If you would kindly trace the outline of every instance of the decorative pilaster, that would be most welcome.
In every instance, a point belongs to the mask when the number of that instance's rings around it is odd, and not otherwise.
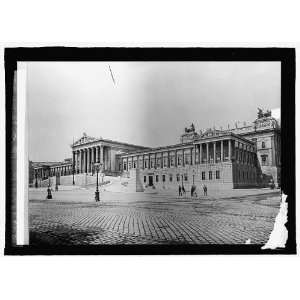
[[[232,158],[231,149],[231,140],[228,140],[228,154],[229,160],[230,162]]]
[[[221,156],[220,157],[222,163],[223,161],[223,140],[221,140]]]
[[[209,143],[206,143],[206,162],[209,163],[209,158],[210,160],[209,155]]]
[[[216,142],[213,142],[213,162],[215,165],[216,161]]]

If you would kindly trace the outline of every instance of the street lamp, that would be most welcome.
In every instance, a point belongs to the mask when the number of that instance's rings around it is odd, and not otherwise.
[[[183,186],[183,174],[181,175],[182,181],[182,188]]]
[[[35,170],[35,187],[38,188],[38,179],[37,170]]]
[[[193,186],[194,184],[195,174],[195,170],[193,170]]]
[[[100,200],[100,196],[98,182],[98,174],[101,169],[102,165],[102,163],[95,163],[94,165],[97,175],[96,183],[96,187],[95,198],[96,202],[99,202]]]
[[[75,165],[73,162],[72,173],[73,177],[73,181],[72,184],[75,185],[75,176],[74,178],[75,172]]]

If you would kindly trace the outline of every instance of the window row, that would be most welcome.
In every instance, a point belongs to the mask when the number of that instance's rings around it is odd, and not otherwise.
[[[210,171],[206,172],[202,171],[201,176],[202,180],[206,180],[206,173],[208,174],[208,178],[209,180],[216,179],[220,179],[220,171],[218,170],[214,171],[216,172]],[[176,174],[176,181],[179,182],[184,181],[188,181],[188,174],[186,173],[184,174]],[[159,181],[166,182],[167,177],[164,173],[163,175],[155,175],[155,182],[161,182]],[[172,182],[173,180],[173,174],[169,174],[168,177],[169,182]],[[144,183],[148,182],[147,181],[147,176],[144,176]],[[161,176],[161,180],[160,178]]]

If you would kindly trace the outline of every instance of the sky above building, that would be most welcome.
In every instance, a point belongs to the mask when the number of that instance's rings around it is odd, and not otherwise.
[[[71,156],[71,143],[81,137],[84,132],[93,137],[100,137],[145,146],[161,146],[178,143],[180,136],[184,131],[193,122],[197,131],[212,128],[233,128],[236,122],[241,126],[244,122],[251,123],[256,119],[258,107],[265,109],[280,108],[281,71],[279,62],[27,62],[27,100],[29,127],[29,159],[35,161],[60,161]]]

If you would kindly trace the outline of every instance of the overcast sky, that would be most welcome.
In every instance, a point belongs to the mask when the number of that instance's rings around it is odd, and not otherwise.
[[[215,126],[225,128],[229,124],[233,128],[235,121],[253,123],[257,114],[257,108],[270,109],[280,107],[280,62],[275,62],[28,62],[27,90],[29,125],[29,159],[35,161],[59,161],[71,156],[70,144],[85,132],[90,136],[99,137],[146,146],[160,146],[178,143],[180,134],[193,122],[197,131]],[[110,74],[109,64],[113,73],[115,85]]]

